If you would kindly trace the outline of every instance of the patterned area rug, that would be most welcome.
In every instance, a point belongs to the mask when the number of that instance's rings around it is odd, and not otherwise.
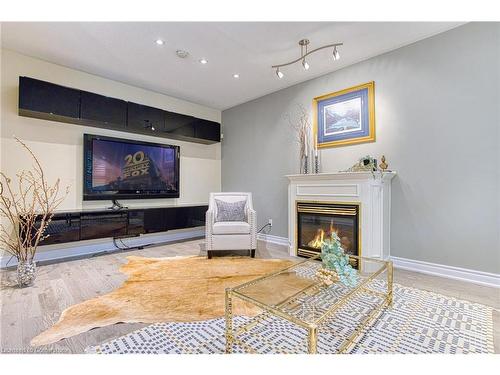
[[[394,306],[384,311],[365,331],[361,338],[347,349],[347,353],[445,353],[454,354],[477,353],[493,353],[493,331],[492,308],[486,306],[394,284]],[[224,331],[225,325],[223,318],[185,323],[157,323],[101,345],[87,348],[86,353],[109,354],[124,354],[128,353],[151,354],[189,354],[224,353],[225,345]],[[280,318],[266,317],[262,324],[258,324],[247,333],[239,337],[258,353],[307,353],[306,331]],[[318,346],[318,353],[335,353],[338,348],[354,329],[361,318],[369,313],[373,299],[367,296],[361,296],[340,311],[319,331]],[[236,328],[253,318],[236,316],[234,324]],[[246,352],[236,344],[233,351],[237,353]]]

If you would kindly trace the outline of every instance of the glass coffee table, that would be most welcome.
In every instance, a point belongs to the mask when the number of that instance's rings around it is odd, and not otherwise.
[[[251,339],[253,332],[265,340],[271,334],[265,331],[269,322],[281,319],[304,331],[304,337],[307,342],[303,344],[306,352],[318,353],[318,335],[328,329],[331,321],[341,309],[351,308],[357,319],[352,328],[338,346],[337,353],[343,353],[364,334],[364,329],[373,323],[385,308],[392,306],[393,280],[393,262],[369,258],[349,256],[351,264],[356,268],[358,279],[354,286],[347,286],[335,278],[325,279],[320,270],[324,270],[319,254],[279,271],[226,290],[225,302],[226,346],[226,353],[233,353],[233,346],[237,345],[244,352],[259,352],[251,345],[256,343]],[[233,309],[236,303],[242,303],[261,311],[255,316],[243,321],[233,316]],[[364,314],[359,314],[360,306]],[[282,352],[281,349],[272,352]]]

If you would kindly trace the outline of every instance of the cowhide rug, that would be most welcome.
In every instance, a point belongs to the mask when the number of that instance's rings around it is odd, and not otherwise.
[[[107,294],[72,306],[63,311],[57,323],[31,340],[31,345],[36,346],[50,344],[95,328],[120,323],[188,322],[206,320],[223,316],[225,305],[225,288],[233,287],[264,275],[287,267],[293,263],[289,260],[221,257],[208,260],[203,257],[148,258],[129,256],[127,264],[121,266],[120,271],[128,275],[128,279],[117,289]],[[240,302],[233,307],[236,315],[255,316],[259,311],[254,306]],[[286,278],[282,280],[287,290],[304,287],[302,285],[293,285]],[[275,288],[272,293],[279,294],[280,288]],[[261,293],[269,293],[264,289]]]

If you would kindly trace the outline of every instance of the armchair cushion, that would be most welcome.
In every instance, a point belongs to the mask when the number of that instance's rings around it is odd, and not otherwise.
[[[246,200],[242,200],[233,202],[229,202],[219,199],[215,199],[217,210],[216,222],[241,222],[246,221],[246,215],[245,210],[246,204]]]
[[[216,222],[213,226],[213,234],[217,235],[222,234],[249,234],[251,229],[249,223],[242,221],[229,221],[225,222]]]

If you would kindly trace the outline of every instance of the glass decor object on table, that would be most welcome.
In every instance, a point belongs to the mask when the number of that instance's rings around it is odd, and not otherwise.
[[[226,289],[225,313],[226,327],[226,353],[231,353],[236,345],[240,351],[259,353],[263,350],[267,353],[299,353],[303,352],[318,353],[318,339],[322,339],[322,345],[327,345],[331,342],[336,341],[335,353],[343,353],[350,349],[363,335],[363,330],[375,322],[385,308],[392,306],[393,280],[393,262],[349,255],[349,259],[355,263],[356,282],[344,284],[330,272],[321,262],[321,255],[296,263],[289,267],[232,288]],[[280,324],[288,327],[293,326],[295,343],[292,348],[281,340],[273,340],[270,326]],[[258,308],[260,313],[250,319],[242,319],[233,317],[233,308],[238,302]],[[346,329],[341,332],[330,332],[329,325],[340,313],[345,317],[351,309],[353,312]],[[363,306],[363,313],[360,312],[359,306]]]

